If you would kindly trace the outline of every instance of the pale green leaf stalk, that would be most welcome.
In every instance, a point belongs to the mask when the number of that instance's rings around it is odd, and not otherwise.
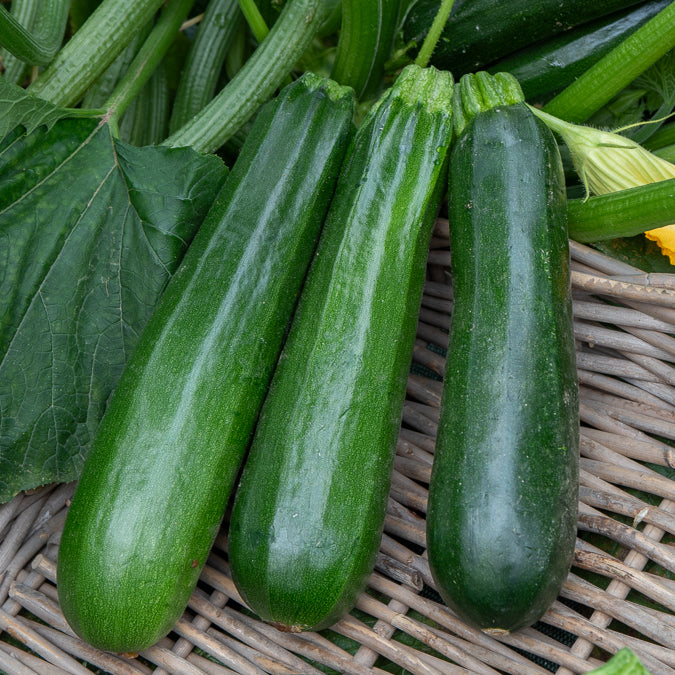
[[[133,37],[154,15],[165,0],[103,0],[80,28],[59,51],[49,65],[29,87],[31,93],[56,105],[65,107],[74,106],[89,88],[131,41]]]
[[[257,6],[253,0],[238,0],[240,8],[254,36],[258,43],[262,42],[270,31],[266,24],[264,19]]]
[[[172,147],[190,146],[199,152],[214,152],[225,143],[250,120],[261,105],[269,99],[290,74],[294,66],[309,46],[326,17],[328,9],[323,0],[288,0],[268,35],[223,89],[198,114],[167,138],[162,144]]]
[[[27,63],[19,59],[4,46],[0,44],[0,54],[4,68],[3,79],[13,84],[21,84],[28,71],[29,67]],[[10,7],[10,12],[16,21],[26,29],[31,30],[36,17],[38,7],[36,2],[32,0],[13,0]]]

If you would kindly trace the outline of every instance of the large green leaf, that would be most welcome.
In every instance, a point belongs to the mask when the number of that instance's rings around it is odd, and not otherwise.
[[[24,89],[7,81],[0,77],[0,138],[4,138],[18,125],[22,125],[28,134],[35,129],[43,125],[50,128],[60,119],[67,117],[82,117],[86,111],[59,107],[47,101],[27,93]]]
[[[77,477],[107,401],[150,313],[222,184],[227,170],[218,157],[201,155],[189,148],[133,147],[112,139],[107,123],[93,119],[62,119],[48,128],[44,125],[29,133],[19,126],[0,142],[0,501],[6,501],[19,491],[55,481],[69,481]]]

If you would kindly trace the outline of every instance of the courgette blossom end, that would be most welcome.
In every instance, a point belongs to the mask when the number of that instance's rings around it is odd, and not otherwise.
[[[589,194],[601,195],[665,180],[675,178],[675,165],[655,155],[630,139],[619,134],[566,122],[531,106],[531,110],[562,138],[569,150],[575,169]],[[645,236],[658,244],[663,254],[668,256],[671,263],[675,265],[675,225],[670,225],[645,232]]]

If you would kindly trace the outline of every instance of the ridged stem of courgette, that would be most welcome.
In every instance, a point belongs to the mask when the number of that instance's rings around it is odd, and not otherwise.
[[[27,30],[31,30],[40,4],[40,0],[14,0],[11,5],[10,12],[15,21],[21,25]],[[3,76],[6,82],[14,84],[21,84],[24,77],[29,67],[27,63],[13,55],[9,50],[2,48],[2,60],[4,69]]]
[[[48,65],[61,46],[66,26],[70,2],[66,0],[51,0],[36,13],[34,24],[29,31],[5,6],[0,7],[0,40],[2,47],[24,62],[34,65]]]
[[[154,643],[169,631],[185,608],[216,535],[294,309],[352,131],[353,91],[308,73],[263,107],[218,197],[163,294],[121,376],[87,458],[64,527],[58,559],[58,589],[61,608],[74,631],[97,648],[117,652],[138,652]]]
[[[131,103],[152,75],[164,55],[178,35],[178,31],[195,0],[170,0],[165,6],[152,30],[134,58],[129,67],[111,94],[105,105],[109,112],[118,119]]]
[[[165,0],[104,0],[58,53],[48,67],[28,88],[31,93],[60,106],[72,106],[76,104],[88,88],[106,69],[122,51],[135,35],[154,15]]]
[[[312,41],[326,16],[327,9],[321,0],[289,0],[266,38],[246,61],[243,66],[216,97],[193,118],[169,137],[164,144],[175,147],[190,146],[201,152],[211,152],[217,150],[247,122],[264,101],[268,99],[291,71],[293,67]]]
[[[242,17],[237,0],[211,0],[206,7],[203,19],[199,26],[182,70],[172,108],[170,127],[172,134],[208,104],[214,95],[226,55],[242,22]]]
[[[138,147],[159,144],[166,136],[168,127],[170,98],[168,77],[165,62],[160,62],[148,80],[132,101],[119,123],[119,135],[120,139]]]
[[[235,500],[230,524],[229,557],[234,581],[252,609],[264,619],[294,631],[327,627],[351,610],[371,573],[379,546],[413,345],[432,226],[444,191],[447,154],[451,136],[451,74],[411,65],[369,112],[359,128],[340,175],[323,232],[259,421]]]

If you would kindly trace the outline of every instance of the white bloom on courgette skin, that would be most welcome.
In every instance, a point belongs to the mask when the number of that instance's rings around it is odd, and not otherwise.
[[[530,106],[531,110],[554,131],[559,134],[569,149],[573,164],[588,193],[599,195],[670,179],[675,178],[675,165],[655,155],[630,139],[619,134],[605,131],[586,126],[569,123]],[[675,224],[644,232],[647,238],[657,242],[663,253],[669,257],[671,264],[675,264]]]

